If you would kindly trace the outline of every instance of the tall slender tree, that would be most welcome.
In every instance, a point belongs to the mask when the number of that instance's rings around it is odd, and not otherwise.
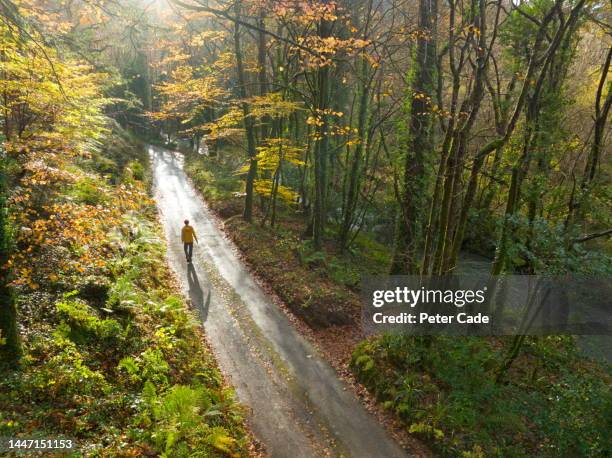
[[[435,94],[437,43],[437,0],[420,0],[417,45],[413,62],[414,67],[409,70],[406,107],[404,113],[407,118],[400,121],[404,133],[401,146],[403,154],[404,166],[403,180],[398,213],[395,245],[391,269],[391,274],[400,274],[415,273],[419,271],[422,243],[422,227],[425,216],[426,170],[425,162],[433,154],[432,123],[432,100]]]

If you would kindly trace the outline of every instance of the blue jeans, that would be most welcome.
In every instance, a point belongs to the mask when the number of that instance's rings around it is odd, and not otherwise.
[[[184,243],[184,250],[187,260],[187,261],[191,261],[192,257],[193,249],[193,243]]]

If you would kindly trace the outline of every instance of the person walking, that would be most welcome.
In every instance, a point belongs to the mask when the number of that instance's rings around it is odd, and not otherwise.
[[[193,227],[189,225],[189,220],[185,220],[184,225],[181,232],[181,239],[184,246],[184,250],[188,264],[192,262],[193,244],[194,240],[199,243],[194,229]]]

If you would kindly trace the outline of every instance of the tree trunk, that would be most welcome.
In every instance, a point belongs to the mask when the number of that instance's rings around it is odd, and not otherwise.
[[[521,156],[512,169],[511,181],[501,230],[490,275],[497,276],[506,268],[508,246],[511,229],[509,223],[510,217],[516,213],[519,207],[521,189],[524,178],[528,171],[531,160],[530,148],[533,137],[534,125],[529,123],[529,119],[536,119],[535,114],[538,110],[541,92],[548,70],[552,64],[559,46],[570,31],[575,30],[574,26],[582,11],[585,1],[581,0],[573,7],[567,21],[558,27],[546,53],[545,58],[534,84],[527,86],[527,82],[532,80],[539,57],[539,50],[546,33],[546,28],[563,2],[562,0],[558,0],[541,22],[532,53],[526,79],[513,115],[503,140],[507,141],[514,129],[525,100],[529,98],[529,104],[527,108],[527,116],[525,139]],[[528,90],[533,92],[528,97]]]
[[[354,221],[354,217],[357,206],[360,186],[361,186],[362,158],[364,151],[368,146],[367,130],[369,89],[368,78],[369,80],[369,74],[368,70],[370,65],[367,60],[363,57],[360,79],[359,109],[358,120],[358,137],[359,143],[355,146],[350,171],[347,177],[348,181],[348,185],[343,212],[343,218],[339,238],[341,250],[347,248],[347,244]]]
[[[566,228],[575,220],[581,218],[581,214],[582,204],[588,195],[592,182],[595,178],[604,144],[604,139],[608,118],[612,104],[612,90],[608,90],[607,96],[604,97],[604,90],[610,69],[612,58],[612,47],[610,47],[606,56],[596,94],[594,123],[593,132],[593,139],[580,185],[580,193],[577,197],[573,194],[570,200],[568,216],[566,220]]]
[[[247,144],[247,156],[249,163],[249,169],[246,177],[245,190],[245,199],[243,215],[244,220],[252,223],[253,207],[254,181],[257,173],[256,146],[253,121],[250,116],[250,110],[246,100],[247,96],[246,83],[240,37],[240,26],[237,20],[234,24],[234,42],[236,63],[238,82],[238,90],[239,96],[242,100],[242,107]],[[241,17],[241,2],[237,2],[235,7],[237,17]]]
[[[5,362],[11,364],[19,360],[21,353],[21,348],[17,322],[17,312],[10,284],[10,270],[6,267],[10,253],[10,242],[8,230],[8,212],[6,194],[6,179],[4,169],[4,164],[0,164],[1,167],[0,172],[0,362]]]
[[[461,124],[457,136],[458,148],[453,170],[451,192],[452,198],[446,230],[439,274],[444,274],[450,272],[454,269],[463,240],[468,213],[472,205],[477,187],[479,173],[484,161],[484,156],[477,156],[472,169],[472,173],[463,200],[460,191],[461,179],[468,147],[468,142],[485,94],[485,83],[488,65],[492,47],[495,41],[501,10],[501,3],[498,3],[497,10],[490,41],[488,44],[488,26],[486,13],[487,9],[485,0],[478,0],[478,9],[474,13],[474,23],[479,28],[478,39],[478,46],[476,50],[476,60],[473,89],[467,102],[469,114],[466,120]]]
[[[432,142],[430,102],[433,97],[436,63],[437,0],[419,0],[419,28],[421,32],[417,41],[416,55],[414,60],[416,68],[414,78],[410,86],[410,116],[408,128],[408,136],[405,155],[403,185],[397,224],[394,252],[391,268],[391,274],[400,274],[417,273],[419,269],[419,253],[422,237],[421,230],[426,189],[424,157],[432,151]]]
[[[268,93],[268,86],[266,68],[266,38],[265,11],[261,8],[257,20],[258,31],[257,38],[257,56],[259,93],[260,97]],[[260,131],[260,141],[269,136],[269,129],[270,119],[266,116],[262,121]]]
[[[322,246],[322,240],[327,217],[326,204],[327,168],[329,143],[328,128],[328,116],[325,112],[329,106],[330,95],[329,78],[329,65],[325,64],[317,69],[317,87],[316,108],[318,111],[317,116],[320,116],[322,121],[315,129],[314,160],[314,186],[313,231],[313,242],[315,249],[319,250]],[[330,37],[331,32],[331,25],[329,21],[325,20],[321,20],[319,26],[319,37],[324,38]]]

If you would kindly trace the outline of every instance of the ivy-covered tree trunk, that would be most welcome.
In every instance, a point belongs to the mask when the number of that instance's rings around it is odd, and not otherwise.
[[[436,44],[437,0],[419,0],[419,34],[415,59],[415,68],[409,90],[409,116],[404,156],[404,168],[403,185],[397,222],[396,237],[391,270],[391,274],[400,274],[417,273],[419,269],[420,251],[422,234],[421,230],[426,193],[425,158],[432,151],[431,112],[430,102],[434,92],[433,88],[436,65]]]
[[[10,252],[10,237],[8,229],[8,217],[6,179],[4,163],[4,159],[0,158],[0,199],[0,362],[13,363],[18,360],[21,354],[21,349],[17,323],[17,313],[13,294],[9,285],[10,279],[10,272],[7,266]]]

